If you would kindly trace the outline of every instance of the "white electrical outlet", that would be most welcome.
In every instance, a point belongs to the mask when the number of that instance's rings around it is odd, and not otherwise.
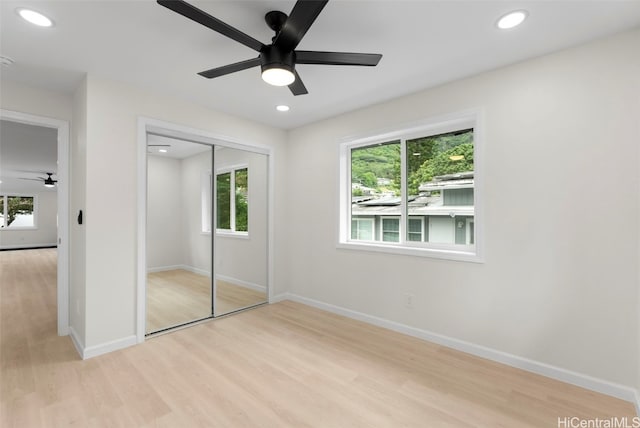
[[[403,296],[404,300],[404,306],[409,309],[413,308],[414,300],[414,295],[407,293],[406,292]]]

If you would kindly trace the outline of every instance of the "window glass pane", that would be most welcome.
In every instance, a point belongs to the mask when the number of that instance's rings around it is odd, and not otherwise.
[[[231,229],[231,203],[230,205],[231,197],[231,173],[226,173],[222,174],[218,174],[216,178],[217,204],[217,216],[216,227],[219,229],[224,229],[228,230]]]
[[[407,241],[422,241],[422,218],[410,218],[408,224]]]
[[[437,218],[429,222],[428,242],[447,243],[464,243],[467,232],[468,222],[463,221],[461,230],[455,230],[455,217],[472,218],[474,214],[474,154],[473,129],[414,139],[406,141],[407,195],[408,193],[407,209],[409,216],[440,216],[444,215],[450,219]],[[412,221],[408,219],[407,240],[411,241],[418,240],[411,226]],[[456,234],[460,234],[461,240],[456,240]],[[473,243],[473,238],[465,240]]]
[[[369,240],[369,241],[374,239],[373,232],[373,219],[352,219],[351,239],[360,240]]]
[[[5,217],[4,206],[5,200],[4,196],[0,196],[0,228],[5,227]]]
[[[241,231],[248,232],[248,172],[247,167],[243,169],[237,170],[235,172],[235,221],[236,231]]]
[[[7,196],[7,227],[31,227],[35,226],[34,211],[34,197],[16,196]]]
[[[399,228],[399,219],[395,219],[383,218],[382,221],[382,231],[383,241],[392,242],[399,242],[399,235],[400,237]]]
[[[351,149],[351,212],[352,226],[351,239],[358,240],[380,240],[374,234],[373,219],[362,219],[367,225],[358,221],[354,223],[353,220],[360,216],[401,215],[401,181],[400,176],[401,148],[399,140],[385,143]],[[383,232],[383,240],[398,242],[400,233],[391,231],[386,239]]]

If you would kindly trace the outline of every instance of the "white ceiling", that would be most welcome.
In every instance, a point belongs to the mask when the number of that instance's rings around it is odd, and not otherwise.
[[[362,107],[581,43],[613,33],[640,26],[640,1],[330,1],[299,45],[299,49],[380,53],[384,55],[377,68],[300,65],[297,69],[309,91],[308,95],[294,97],[288,89],[269,86],[260,79],[259,67],[210,80],[197,76],[197,72],[257,56],[255,52],[151,1],[63,1],[1,0],[0,5],[0,54],[15,59],[15,65],[2,69],[2,78],[62,91],[72,91],[86,72],[178,97],[238,116],[286,129],[293,128]],[[275,9],[289,13],[295,1],[193,1],[194,5],[267,44],[273,35],[262,19],[265,13]],[[37,28],[21,20],[14,11],[18,6],[30,6],[47,14],[57,23],[52,29]],[[502,31],[495,28],[495,21],[504,13],[521,7],[529,11],[529,19],[517,29]],[[274,107],[279,104],[290,104],[291,111],[279,114]]]
[[[152,155],[177,159],[184,159],[206,151],[211,151],[212,146],[210,145],[183,140],[180,139],[152,134],[147,134],[147,152]],[[159,152],[160,149],[166,150],[166,152]]]
[[[57,188],[45,188],[43,181],[37,180],[39,176],[47,178],[46,172],[54,173],[53,178],[57,180],[57,133],[56,129],[0,120],[0,182],[0,193],[9,192],[21,192],[28,193],[50,191],[55,191]]]

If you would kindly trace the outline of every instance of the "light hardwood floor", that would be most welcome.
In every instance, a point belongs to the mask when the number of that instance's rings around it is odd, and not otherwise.
[[[329,427],[558,427],[558,417],[572,416],[587,418],[635,415],[632,404],[396,333],[291,302],[265,306],[150,339],[143,344],[81,362],[68,337],[56,337],[55,284],[55,253],[48,249],[25,252],[0,252],[0,424],[3,428],[62,427]]]
[[[146,329],[147,333],[205,318],[211,315],[211,286],[209,277],[181,269],[149,273],[147,277],[147,294]],[[216,286],[216,314],[221,315],[265,302],[267,297],[265,292],[261,292],[229,282],[218,280]]]

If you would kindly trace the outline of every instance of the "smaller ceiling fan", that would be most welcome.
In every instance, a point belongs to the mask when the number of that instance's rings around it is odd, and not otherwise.
[[[271,43],[266,45],[252,37],[182,0],[156,0],[159,4],[181,15],[215,31],[258,52],[258,57],[200,72],[199,75],[211,79],[257,66],[261,67],[263,81],[275,86],[288,86],[293,95],[301,95],[309,93],[295,69],[296,64],[371,66],[376,66],[382,57],[382,54],[338,52],[310,51],[296,50],[299,43],[329,0],[297,0],[289,16],[280,11],[270,11],[265,16],[266,23],[275,33]]]
[[[47,175],[47,177],[29,178],[21,178],[19,179],[23,180],[42,181],[45,187],[49,187],[50,188],[55,187],[55,186],[58,181],[59,180],[55,180],[51,177],[56,173],[43,172],[42,173]]]

